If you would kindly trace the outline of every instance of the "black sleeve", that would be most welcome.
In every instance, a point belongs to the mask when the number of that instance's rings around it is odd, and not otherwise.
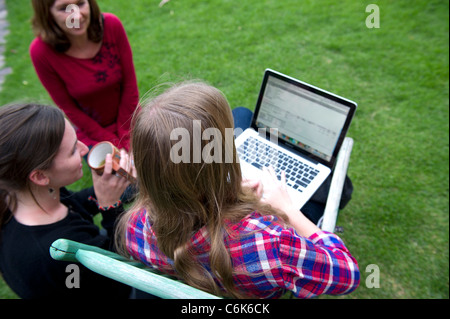
[[[93,217],[99,213],[102,215],[101,225],[106,232],[106,236],[108,239],[109,244],[102,248],[113,250],[113,243],[116,221],[119,216],[125,211],[122,203],[114,207],[112,207],[106,210],[100,210],[97,205],[95,193],[93,187],[90,187],[77,192],[72,192],[63,187],[61,190],[61,201],[67,206],[86,220],[93,222]],[[99,246],[98,244],[94,244],[95,246]]]

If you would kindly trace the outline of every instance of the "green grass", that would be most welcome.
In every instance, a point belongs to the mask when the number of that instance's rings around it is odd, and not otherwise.
[[[223,90],[232,106],[243,105],[253,109],[264,69],[269,67],[356,101],[359,106],[349,133],[355,141],[349,172],[355,187],[353,199],[341,213],[338,222],[345,230],[341,236],[359,263],[362,279],[360,287],[352,294],[341,298],[449,298],[449,49],[449,2],[444,0],[421,1],[391,0],[369,1],[295,0],[237,1],[226,0],[188,1],[172,0],[160,9],[158,1],[101,0],[101,10],[116,13],[125,25],[133,50],[141,97],[159,82],[196,78],[203,79]],[[0,104],[28,100],[51,103],[35,74],[28,55],[28,47],[32,37],[28,21],[31,15],[29,0],[7,0],[11,33],[8,38],[6,62],[15,71],[7,79],[0,97]],[[365,27],[366,5],[376,3],[380,9],[380,29],[369,29]],[[364,271],[371,263],[380,267],[380,288],[367,288],[365,281],[370,273]],[[1,283],[0,297],[15,297]],[[73,187],[81,187],[90,182],[86,179]]]

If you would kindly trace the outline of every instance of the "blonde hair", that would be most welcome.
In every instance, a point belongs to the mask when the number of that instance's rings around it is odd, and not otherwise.
[[[232,279],[233,267],[230,256],[224,241],[224,220],[237,222],[256,210],[264,214],[280,215],[269,206],[262,205],[252,191],[241,186],[242,179],[240,166],[236,159],[236,151],[234,139],[226,141],[226,128],[234,128],[231,110],[225,97],[218,89],[201,82],[190,82],[176,85],[154,99],[143,103],[142,109],[135,118],[132,133],[132,150],[137,171],[139,184],[139,195],[134,205],[120,222],[118,243],[124,253],[126,224],[131,214],[144,207],[147,211],[160,249],[165,255],[174,260],[174,266],[178,276],[191,286],[219,295],[224,294],[234,297],[245,296],[236,290]],[[191,151],[195,142],[193,121],[200,121],[202,133],[209,128],[217,129],[220,133],[217,138],[222,138],[221,143],[220,160],[216,161],[195,160],[192,150],[188,162],[175,163],[171,158],[171,151],[177,142],[170,138],[172,130],[182,128],[189,132]],[[206,227],[210,240],[210,273],[197,262],[189,245],[191,237],[202,227]],[[222,284],[227,293],[221,292],[212,275]],[[211,141],[201,140],[201,150]],[[233,154],[231,162],[229,154]]]

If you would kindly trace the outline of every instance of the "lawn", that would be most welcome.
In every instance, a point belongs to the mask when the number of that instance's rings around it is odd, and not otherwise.
[[[338,298],[449,298],[449,2],[445,0],[382,0],[378,1],[328,0],[260,0],[234,1],[228,0],[188,1],[172,0],[160,8],[158,0],[150,1],[98,0],[101,10],[117,14],[126,28],[134,54],[134,59],[141,96],[161,82],[189,79],[202,79],[216,86],[224,92],[232,106],[242,105],[253,109],[264,69],[269,67],[358,102],[358,109],[349,132],[355,143],[349,170],[355,189],[352,201],[340,214],[338,224],[345,229],[340,235],[359,263],[362,278],[360,286],[353,294]],[[33,37],[29,22],[31,11],[29,0],[6,0],[11,32],[7,39],[6,65],[12,67],[13,73],[7,77],[0,95],[0,105],[17,101],[35,101],[52,103],[39,82],[30,62],[28,47]],[[380,28],[368,28],[366,7],[372,3],[379,5]],[[372,272],[371,264],[379,268],[379,289],[369,286]],[[0,282],[0,298],[16,297]],[[89,184],[89,173],[86,178],[74,185],[75,189]]]

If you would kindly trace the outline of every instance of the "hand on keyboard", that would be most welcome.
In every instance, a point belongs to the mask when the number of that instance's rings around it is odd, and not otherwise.
[[[292,208],[292,202],[287,190],[285,173],[281,171],[281,179],[278,179],[277,175],[274,169],[270,166],[267,168],[263,168],[263,172],[261,181],[263,186],[263,191],[261,200],[265,203],[269,204],[273,207],[282,211],[286,213]]]
[[[284,172],[281,173],[281,180],[279,180],[275,171],[272,167],[268,168],[263,169],[263,175],[262,179],[263,187],[263,194],[261,201],[271,205],[273,207],[283,212],[287,215],[289,222],[299,235],[307,237],[311,236],[314,233],[321,230],[302,214],[303,213],[293,206],[291,199],[287,191],[286,181],[286,177]]]

